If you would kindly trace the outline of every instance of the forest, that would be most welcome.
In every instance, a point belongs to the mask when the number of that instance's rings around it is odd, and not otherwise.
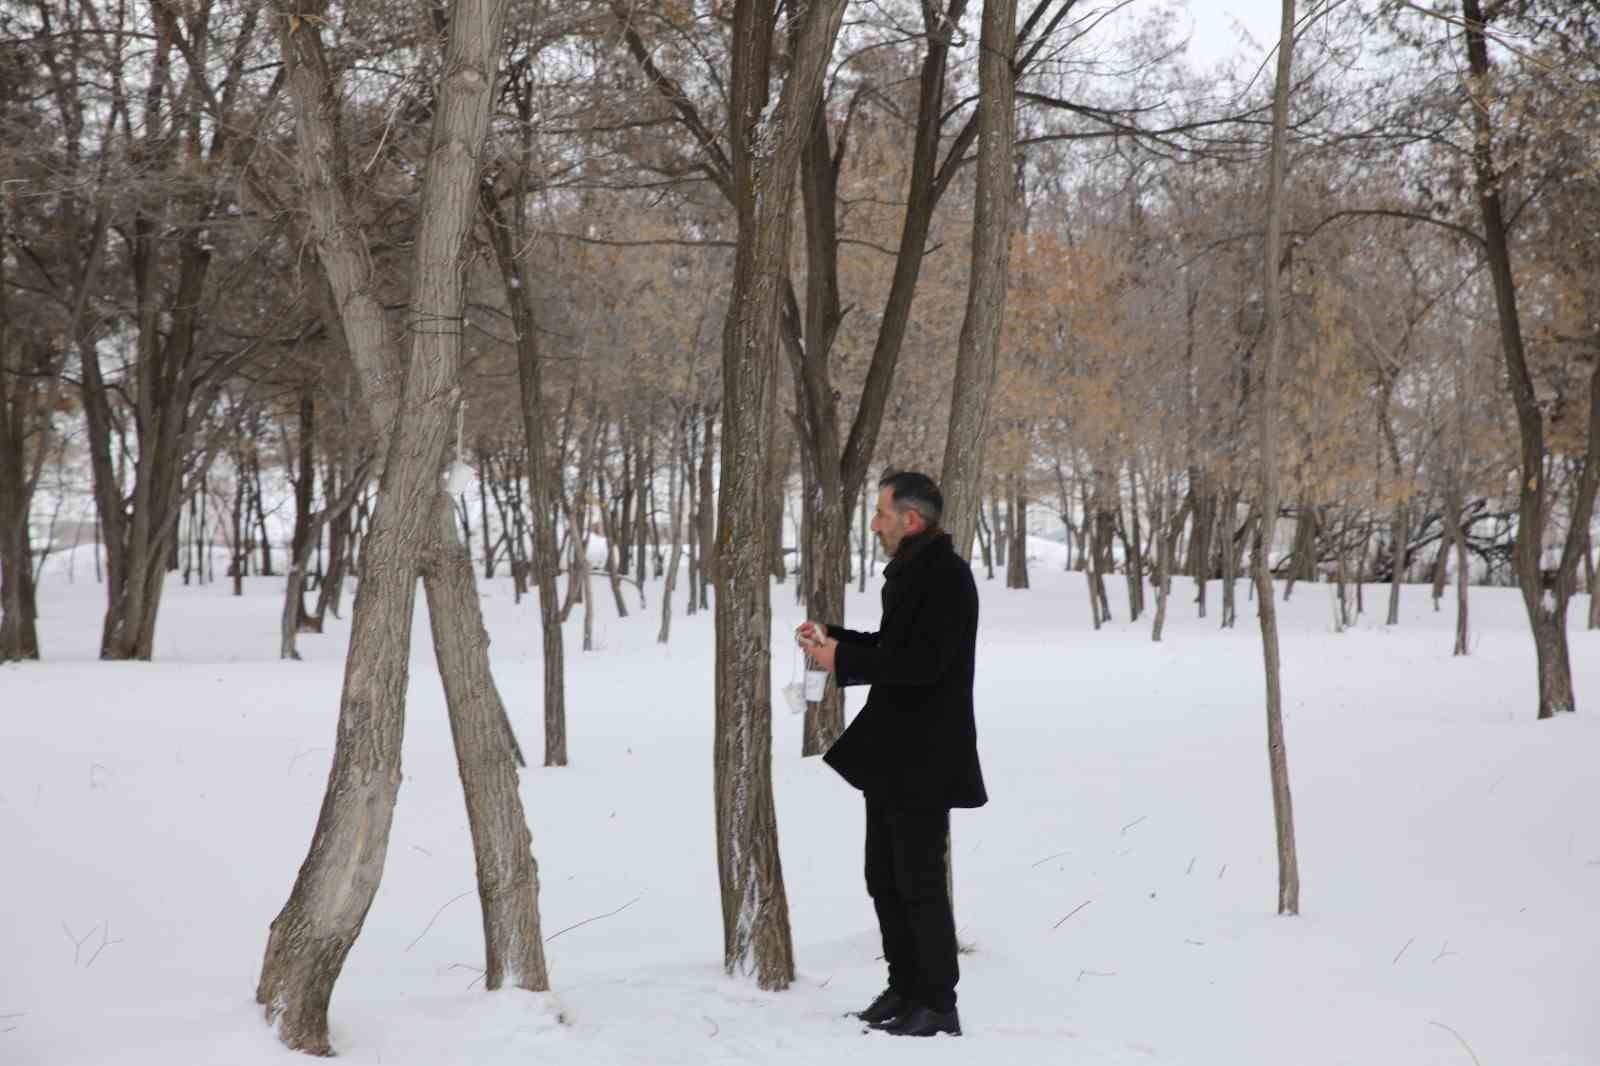
[[[1137,622],[1163,647],[1191,638],[1172,618],[1259,627],[1280,914],[1300,909],[1276,612],[1320,595],[1330,642],[1366,620],[1400,627],[1404,600],[1454,612],[1453,656],[1474,653],[1474,598],[1512,589],[1528,654],[1517,713],[1531,723],[1579,711],[1573,665],[1600,623],[1600,3],[1578,0],[1282,0],[1282,34],[1263,54],[1198,66],[1188,53],[1180,7],[1081,0],[573,0],[0,0],[0,663],[48,662],[61,634],[50,606],[70,580],[99,588],[99,659],[159,662],[175,588],[272,589],[275,657],[293,662],[338,619],[350,628],[327,791],[303,867],[269,934],[255,997],[288,1047],[328,1054],[330,994],[379,886],[396,802],[411,645],[433,646],[460,768],[483,915],[484,987],[549,988],[520,768],[569,764],[567,666],[598,647],[596,622],[646,614],[664,646],[691,615],[714,616],[714,781],[723,966],[772,991],[796,980],[772,786],[774,691],[789,660],[774,610],[837,622],[885,563],[867,522],[880,475],[924,469],[944,486],[947,528],[979,578],[1024,595],[1046,565],[1070,572],[1092,629]],[[507,710],[491,663],[479,583],[507,580],[543,665],[537,705]],[[803,756],[822,754],[846,726],[846,699],[833,685],[796,720]],[[420,583],[431,630],[411,632]]]

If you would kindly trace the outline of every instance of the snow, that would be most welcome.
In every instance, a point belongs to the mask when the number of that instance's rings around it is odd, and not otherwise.
[[[799,969],[794,988],[772,995],[722,973],[711,776],[711,611],[674,619],[672,644],[656,645],[660,583],[650,586],[650,609],[620,621],[597,573],[596,652],[568,651],[570,768],[526,770],[522,784],[539,862],[553,993],[485,992],[470,845],[427,628],[418,616],[400,801],[382,887],[332,999],[332,1039],[344,1063],[371,1064],[1027,1063],[1423,1066],[1589,1066],[1600,1061],[1600,935],[1593,920],[1600,900],[1600,635],[1581,630],[1585,597],[1569,613],[1579,714],[1537,723],[1534,654],[1517,590],[1472,589],[1475,655],[1452,660],[1453,601],[1436,614],[1424,586],[1406,588],[1400,627],[1382,627],[1382,590],[1368,589],[1368,615],[1334,635],[1324,590],[1301,585],[1282,610],[1286,726],[1303,888],[1301,917],[1278,918],[1257,631],[1243,581],[1237,630],[1194,617],[1191,585],[1177,581],[1162,645],[1125,620],[1125,583],[1110,585],[1118,621],[1092,633],[1081,575],[1061,573],[1060,546],[1035,540],[1031,591],[985,581],[977,698],[990,806],[954,816],[956,908],[962,942],[962,1039],[905,1044],[843,1019],[882,987],[873,914],[861,881],[861,802],[819,760],[799,758],[801,718],[775,715],[773,761],[780,840]],[[167,590],[153,664],[95,662],[102,593],[85,558],[68,584],[54,560],[41,591],[46,662],[0,667],[0,1062],[10,1066],[258,1066],[301,1061],[278,1046],[252,999],[262,950],[309,841],[329,764],[347,623],[300,639],[304,663],[276,660],[281,579],[248,579],[243,600],[218,585]],[[539,758],[537,599],[514,606],[507,580],[483,585],[499,682],[533,762]],[[775,691],[787,681],[782,640],[802,618],[787,585],[775,591]],[[853,623],[876,620],[877,580],[849,600]]]

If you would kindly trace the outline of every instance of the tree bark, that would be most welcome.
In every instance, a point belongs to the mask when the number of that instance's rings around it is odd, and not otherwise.
[[[940,481],[945,500],[944,527],[950,532],[959,558],[970,559],[977,509],[981,503],[983,452],[998,362],[996,358],[1006,305],[1012,206],[1015,193],[1015,74],[1013,59],[1017,0],[984,0],[980,34],[977,118],[977,171],[967,303],[959,337],[949,426]]]
[[[723,337],[723,420],[716,532],[705,529],[701,535],[715,576],[715,806],[726,972],[753,974],[762,989],[785,989],[794,979],[794,956],[779,852],[771,773],[769,525],[764,490],[768,479],[779,321],[790,252],[791,206],[801,151],[820,101],[824,72],[844,15],[844,0],[820,0],[789,12],[790,65],[776,100],[770,100],[777,12],[775,0],[735,0],[729,121],[732,150],[732,192],[738,220],[734,273]],[[702,504],[710,503],[709,461],[703,462]]]

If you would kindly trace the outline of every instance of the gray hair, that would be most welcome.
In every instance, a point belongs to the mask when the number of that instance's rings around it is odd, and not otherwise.
[[[937,484],[927,474],[911,471],[889,472],[879,480],[879,489],[888,488],[897,510],[915,510],[923,517],[928,527],[933,528],[939,526],[944,506],[944,498]]]

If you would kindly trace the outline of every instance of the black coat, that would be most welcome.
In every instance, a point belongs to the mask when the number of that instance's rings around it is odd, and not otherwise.
[[[838,641],[834,672],[840,686],[870,684],[867,703],[823,758],[847,781],[871,797],[909,808],[973,808],[988,802],[977,755],[973,697],[978,598],[970,566],[957,555],[946,533],[922,534],[906,540],[884,570],[882,617],[879,632],[859,632],[829,625],[828,634]]]

